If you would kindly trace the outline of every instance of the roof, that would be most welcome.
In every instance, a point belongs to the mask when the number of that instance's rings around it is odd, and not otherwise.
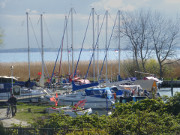
[[[143,90],[146,90],[151,91],[152,88],[154,83],[154,80],[136,80],[134,83],[134,84],[139,85],[140,85]],[[156,85],[156,87],[157,87],[157,86]]]
[[[15,77],[13,76],[12,76],[0,76],[0,78],[9,79],[19,80]]]

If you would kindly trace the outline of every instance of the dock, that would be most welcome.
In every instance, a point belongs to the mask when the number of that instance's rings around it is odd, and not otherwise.
[[[167,80],[169,81],[164,80],[161,85],[160,87],[173,87],[171,86],[178,88],[176,87],[180,87],[180,80],[175,81]]]
[[[16,96],[17,100],[18,101],[27,100],[28,102],[28,99],[30,103],[32,99],[37,99],[42,98],[40,97],[47,95],[45,94],[41,94],[39,95],[35,95],[21,96]],[[3,97],[3,99],[0,99],[0,101],[1,103],[6,102],[8,101],[9,97]]]
[[[60,95],[67,92],[67,93],[71,91],[69,90],[57,90],[51,93],[46,93],[35,95],[24,95],[16,96],[15,94],[15,98],[16,97],[18,102],[38,102],[42,99],[41,98],[48,94],[49,95],[54,95],[55,97],[56,93],[59,95]],[[4,97],[0,96],[0,103],[4,103],[8,101],[9,97],[7,96],[2,96]]]

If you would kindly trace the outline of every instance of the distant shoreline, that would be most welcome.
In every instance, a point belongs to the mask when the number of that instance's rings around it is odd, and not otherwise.
[[[0,53],[21,53],[28,52],[28,48],[14,48],[10,49],[0,49]],[[44,52],[58,52],[59,48],[44,48]],[[30,48],[30,52],[41,52],[41,49],[39,48]],[[107,50],[112,51],[118,51],[118,48],[110,48]],[[85,49],[84,47],[83,51],[92,51],[91,47],[90,49],[85,48],[87,49]],[[105,51],[105,48],[101,48],[101,49],[98,50],[100,51]],[[130,49],[121,49],[121,51],[127,51]],[[75,51],[80,51],[80,48],[76,49],[73,50]],[[180,47],[176,47],[176,50],[180,50]],[[67,52],[67,49],[64,49],[62,50]],[[71,50],[69,47],[69,51],[71,51]]]
[[[20,53],[23,52],[21,53],[28,52],[28,49],[26,48],[15,48],[11,49],[0,49],[0,53]],[[58,52],[59,49],[57,48],[44,48],[44,52]],[[41,49],[39,48],[30,48],[30,52],[41,52]],[[108,50],[112,51],[119,50],[116,48],[111,48]],[[92,51],[92,49],[83,49],[83,51]],[[80,51],[80,49],[74,49],[74,51]],[[99,51],[103,51],[106,49],[99,49]],[[63,51],[67,51],[67,49],[63,49]],[[71,51],[71,49],[68,50]]]

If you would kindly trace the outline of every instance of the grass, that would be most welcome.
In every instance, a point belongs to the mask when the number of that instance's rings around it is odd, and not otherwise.
[[[48,113],[45,113],[45,109],[49,107],[52,107],[52,104],[51,106],[49,105],[40,105],[26,104],[20,103],[22,104],[18,104],[17,107],[17,112],[15,117],[13,118],[20,120],[29,122],[33,122],[36,118],[37,119],[39,118],[37,117],[48,116]],[[28,111],[29,107],[31,110],[31,112]]]

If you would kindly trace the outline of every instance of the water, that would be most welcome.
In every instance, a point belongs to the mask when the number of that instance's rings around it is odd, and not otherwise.
[[[161,96],[165,95],[170,97],[171,95],[171,88],[160,88],[160,91],[159,89],[160,96]],[[173,96],[176,92],[180,92],[180,88],[173,88]]]
[[[28,62],[28,53],[26,52],[22,52],[20,53],[0,53],[0,63],[9,62]],[[44,60],[45,62],[50,61],[55,61],[57,57],[58,52],[44,52]],[[31,52],[30,55],[30,61],[33,62],[41,62],[41,53],[39,52]],[[92,55],[92,51],[82,51],[81,58],[80,56],[80,61],[88,61],[90,60]],[[113,50],[109,50],[111,51],[108,51],[108,60],[118,60],[118,52]],[[121,59],[131,59],[132,57],[132,55],[130,51],[122,51],[121,54]],[[100,51],[99,52],[99,60],[103,60],[105,56],[105,52],[106,51],[102,50]],[[63,52],[62,57],[62,61],[68,61],[68,54],[67,52]],[[77,61],[79,56],[80,51],[74,51],[74,61]],[[69,58],[71,61],[72,57],[72,55],[70,52],[69,54]],[[97,52],[95,55],[95,59],[97,59]],[[59,60],[60,58],[60,54],[58,58]]]
[[[159,90],[160,96],[164,96],[165,95],[169,97],[171,97],[171,88],[162,88]],[[93,113],[92,111],[93,115],[94,113],[98,113],[100,115],[107,115],[108,112],[112,112],[112,110],[108,109],[109,110],[105,109],[93,109]],[[173,94],[177,93],[175,92],[180,92],[180,88],[173,88]]]
[[[13,62],[28,62],[28,53],[26,52],[19,52],[15,53],[0,53],[0,63],[1,63],[8,62],[6,63]],[[55,61],[57,57],[58,52],[44,52],[44,60],[45,62],[50,61]],[[88,50],[83,50],[81,54],[80,61],[88,61],[90,60],[92,55],[92,51]],[[133,55],[131,51],[127,50],[122,50],[120,54],[120,59],[123,60],[131,59],[133,58],[132,54]],[[41,53],[39,52],[30,52],[30,61],[33,62],[41,62]],[[108,60],[118,60],[119,56],[118,51],[113,50],[109,50],[107,56]],[[67,51],[64,51],[62,55],[62,60],[64,61],[68,61],[68,54],[69,56],[69,60],[72,60],[72,54],[71,52],[67,53]],[[99,60],[104,60],[105,56],[105,50],[100,50],[99,53]],[[74,53],[74,61],[77,61],[79,56],[80,50],[75,50]],[[180,58],[180,50],[176,50],[176,58]],[[97,52],[95,52],[95,58],[97,61]],[[152,58],[156,59],[154,54],[152,54]],[[58,60],[60,59],[60,53],[59,55]]]

